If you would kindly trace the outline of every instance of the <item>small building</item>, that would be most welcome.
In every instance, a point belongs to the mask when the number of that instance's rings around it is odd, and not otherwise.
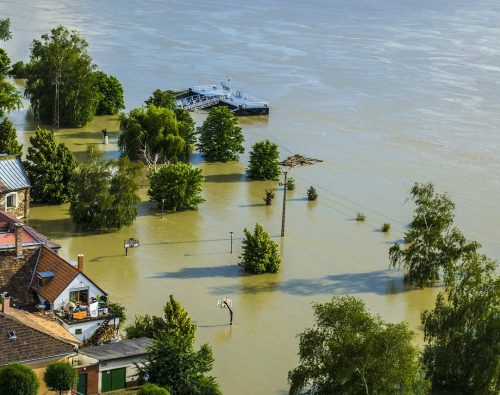
[[[25,172],[21,159],[17,157],[0,154],[0,209],[13,214],[13,215],[20,219],[29,217],[30,189],[31,187],[30,182]]]
[[[76,366],[79,373],[79,378],[77,390],[79,394],[88,395],[93,395],[136,386],[138,381],[136,364],[141,365],[145,360],[148,353],[147,348],[151,340],[144,337],[143,338],[133,339],[97,346],[88,347],[81,349],[78,357]]]

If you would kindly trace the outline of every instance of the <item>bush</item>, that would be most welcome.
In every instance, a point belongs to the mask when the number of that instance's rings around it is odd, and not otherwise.
[[[65,392],[70,390],[76,386],[78,378],[78,374],[75,368],[72,367],[69,363],[65,362],[55,362],[50,364],[49,364],[44,374],[44,380],[47,386],[50,390],[57,391],[61,394]]]
[[[149,383],[142,386],[140,390],[138,391],[137,395],[170,395],[170,393],[167,389],[157,386],[159,385]]]
[[[0,369],[0,394],[4,395],[36,395],[39,387],[39,383],[35,373],[30,367],[20,363],[14,363]]]
[[[366,218],[365,214],[364,214],[360,212],[358,212],[356,218],[356,220],[362,222],[366,220]]]
[[[287,180],[287,184],[286,186],[288,191],[294,191],[295,189],[295,181],[293,177],[289,177]]]
[[[381,227],[381,231],[385,233],[389,231],[391,227],[391,224],[389,223],[384,223]]]
[[[318,194],[316,190],[313,186],[310,186],[307,190],[307,197],[309,201],[313,201],[317,199],[318,198]]]
[[[250,154],[249,166],[245,173],[251,178],[261,180],[272,180],[277,179],[281,172],[278,160],[279,156],[278,146],[270,141],[267,140],[255,143]]]
[[[189,164],[180,162],[173,164],[169,164],[161,166],[158,171],[150,173],[150,187],[148,194],[161,208],[164,199],[164,207],[174,211],[188,209],[197,209],[197,206],[205,200],[201,196],[202,186],[204,179],[200,169],[194,168]]]
[[[26,78],[26,72],[27,74],[26,66],[23,61],[18,61],[12,65],[11,69],[8,73],[15,78],[23,79]]]
[[[243,241],[243,251],[239,265],[246,271],[254,274],[269,273],[275,273],[279,271],[281,260],[278,250],[278,244],[272,240],[268,233],[263,228],[260,224],[256,224],[255,229],[253,234],[245,228],[244,230],[245,238]]]

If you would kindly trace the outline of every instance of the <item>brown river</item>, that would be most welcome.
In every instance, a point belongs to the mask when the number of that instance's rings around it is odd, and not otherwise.
[[[407,197],[413,182],[432,180],[439,191],[447,191],[456,204],[456,223],[468,237],[481,241],[484,252],[496,259],[500,256],[500,243],[496,234],[500,219],[500,112],[499,108],[500,88],[500,5],[497,1],[393,1],[345,0],[225,2],[187,1],[30,1],[0,0],[0,17],[11,17],[13,39],[3,44],[13,61],[28,59],[30,42],[60,23],[77,30],[89,41],[89,51],[100,69],[119,78],[125,89],[127,110],[140,105],[154,89],[179,89],[198,84],[215,83],[231,76],[234,87],[271,101],[269,117],[240,118],[247,150],[238,163],[205,163],[197,153],[191,159],[206,175],[203,193],[206,202],[194,212],[162,213],[148,201],[144,185],[136,223],[117,232],[84,235],[73,230],[67,205],[32,208],[29,224],[63,245],[62,254],[74,260],[79,253],[85,254],[85,271],[117,301],[127,306],[129,318],[138,313],[159,314],[169,294],[175,294],[198,325],[197,341],[211,343],[215,357],[214,372],[225,394],[286,394],[288,371],[297,365],[298,333],[313,323],[311,302],[325,302],[335,295],[354,295],[363,299],[371,311],[392,322],[406,320],[418,333],[416,343],[423,344],[418,322],[421,311],[432,306],[439,288],[420,290],[404,287],[401,271],[388,270],[388,249],[393,242],[402,238],[414,207]],[[279,144],[282,158],[295,153],[325,160],[318,164],[291,170],[298,189],[288,194],[285,237],[280,239],[282,194],[277,182],[251,182],[243,176],[251,144],[265,138]],[[279,242],[283,268],[278,275],[243,276],[237,265],[244,227],[252,228],[258,221]],[[99,117],[83,129],[59,131],[58,137],[81,157],[89,144],[96,144],[110,156],[117,156],[118,125],[115,117]],[[26,149],[35,125],[27,109],[11,114]],[[228,326],[228,312],[215,309],[218,298],[232,297],[235,314],[233,327]],[[123,240],[132,236],[140,239],[140,247],[124,255]],[[277,193],[272,207],[263,205],[264,191],[275,188]],[[315,185],[320,199],[311,203],[304,198],[308,186]],[[111,131],[109,146],[101,145],[101,128]],[[376,230],[386,221],[393,225],[388,235]],[[362,224],[354,220],[357,212],[363,212],[368,219]],[[199,125],[207,115],[203,111],[193,113]],[[234,254],[230,254],[230,232],[234,232]]]

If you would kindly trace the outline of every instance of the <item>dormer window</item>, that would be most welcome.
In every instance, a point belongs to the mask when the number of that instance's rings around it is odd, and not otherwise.
[[[14,192],[7,194],[5,200],[5,208],[6,210],[12,208],[17,208],[18,202],[18,196],[17,192]]]
[[[44,288],[50,281],[56,275],[51,271],[46,271],[42,272],[37,273],[38,285],[40,288]]]

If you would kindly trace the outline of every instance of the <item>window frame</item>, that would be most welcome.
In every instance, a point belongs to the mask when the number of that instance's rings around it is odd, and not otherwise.
[[[16,192],[11,192],[5,195],[5,208],[6,212],[8,209],[14,209],[18,207],[18,193]],[[8,204],[9,198],[13,198],[14,202],[13,206]]]

